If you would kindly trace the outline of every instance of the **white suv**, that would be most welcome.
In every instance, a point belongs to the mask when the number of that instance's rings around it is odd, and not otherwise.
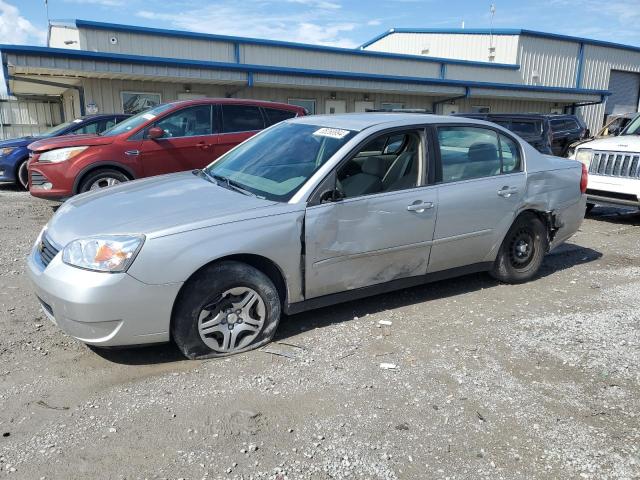
[[[589,175],[587,194],[588,204],[588,211],[595,204],[609,204],[640,207],[640,114],[624,130],[619,136],[594,140],[578,146],[572,158],[582,162],[587,166]]]

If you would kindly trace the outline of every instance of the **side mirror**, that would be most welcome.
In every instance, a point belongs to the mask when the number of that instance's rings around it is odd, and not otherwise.
[[[165,133],[163,129],[159,127],[151,127],[148,131],[148,138],[155,140],[163,137]]]

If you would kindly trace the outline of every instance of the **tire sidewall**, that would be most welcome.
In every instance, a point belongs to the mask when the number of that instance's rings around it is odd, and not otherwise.
[[[281,302],[276,288],[273,283],[265,274],[251,266],[243,263],[232,261],[225,261],[204,268],[185,284],[177,299],[171,321],[171,334],[174,341],[186,357],[192,359],[200,359],[227,356],[257,348],[267,343],[272,339],[280,320],[281,314]],[[256,291],[264,301],[266,312],[266,318],[262,329],[252,343],[242,349],[222,353],[211,350],[201,339],[198,329],[198,319],[203,307],[212,301],[221,293],[233,287],[247,287]]]
[[[89,173],[85,175],[80,184],[78,188],[78,193],[84,193],[89,191],[90,185],[101,178],[109,177],[114,178],[118,178],[122,184],[123,183],[129,181],[128,177],[120,171],[111,169],[100,169]]]
[[[25,190],[29,190],[28,173],[27,165],[28,161],[28,158],[26,158],[17,163],[17,167],[15,173],[15,179],[17,185]],[[23,168],[25,169],[26,177],[26,182],[27,183],[23,184],[20,178],[20,174]]]
[[[522,283],[531,280],[538,272],[548,249],[548,235],[547,230],[544,224],[535,214],[526,213],[519,216],[513,224],[506,235],[500,248],[498,256],[491,272],[494,278],[506,283]],[[533,257],[527,266],[519,269],[515,267],[511,264],[509,250],[512,237],[517,232],[524,227],[530,228],[534,238],[534,250]]]

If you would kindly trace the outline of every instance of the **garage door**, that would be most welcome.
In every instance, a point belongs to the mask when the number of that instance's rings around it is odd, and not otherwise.
[[[636,73],[612,70],[610,74],[609,86],[608,90],[613,93],[608,98],[606,102],[605,112],[607,115],[614,114],[618,114],[638,111],[640,90],[640,74]]]

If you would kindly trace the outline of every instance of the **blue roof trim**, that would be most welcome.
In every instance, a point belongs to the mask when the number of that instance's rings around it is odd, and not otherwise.
[[[481,67],[487,67],[517,70],[521,67],[516,64],[508,64],[452,59],[383,52],[365,51],[358,49],[324,46],[292,42],[222,35],[145,27],[80,20],[75,21],[77,28],[87,28],[134,33],[140,33],[172,37],[231,42],[239,44],[258,45],[281,47],[329,53],[335,53],[351,55],[406,60],[414,60],[432,63],[445,63]]]
[[[4,54],[9,52],[21,54],[41,56],[50,56],[99,61],[122,62],[151,65],[175,66],[211,69],[217,69],[250,73],[264,73],[345,79],[411,83],[416,84],[484,88],[506,90],[565,93],[592,95],[609,95],[609,91],[603,90],[581,89],[571,88],[485,82],[419,77],[398,76],[364,73],[283,67],[276,66],[193,60],[98,52],[32,46],[10,45],[0,45],[0,51]]]
[[[640,52],[640,47],[612,42],[560,34],[550,33],[524,29],[500,29],[472,28],[392,28],[386,32],[364,43],[360,48],[365,48],[385,37],[395,33],[431,33],[454,34],[503,35],[520,35],[574,42],[583,44],[628,50],[631,51]]]

